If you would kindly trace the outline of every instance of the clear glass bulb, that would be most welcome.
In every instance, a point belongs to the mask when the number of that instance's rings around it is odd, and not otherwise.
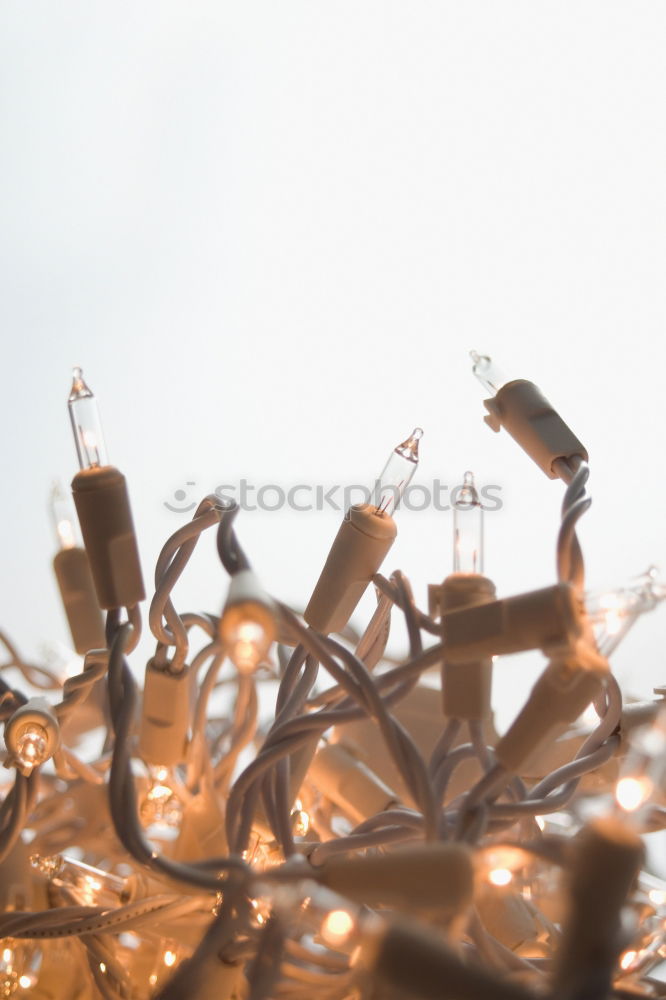
[[[265,629],[260,622],[248,618],[240,621],[229,630],[229,646],[228,655],[240,673],[253,673],[265,658],[272,641],[267,638]]]
[[[396,447],[391,454],[376,483],[375,491],[376,515],[391,515],[398,505],[417,468],[419,459],[419,442],[423,435],[423,431],[420,427],[416,427],[408,438]]]
[[[666,600],[666,585],[657,580],[658,570],[651,566],[646,573],[637,578],[636,583],[630,586],[611,591],[593,592],[586,595],[585,602],[587,611],[592,623],[600,652],[607,657],[614,651],[636,621],[641,615],[654,609],[662,601]]]
[[[615,786],[615,797],[617,803],[624,813],[635,814],[640,821],[644,808],[648,805],[655,795],[662,796],[666,790],[666,710],[662,709],[652,723],[641,727],[629,734],[628,739],[629,745],[620,777]]]
[[[44,763],[48,758],[49,739],[46,729],[37,723],[29,723],[16,735],[14,746],[14,755],[19,764],[24,768],[30,770]]]
[[[453,506],[453,569],[457,573],[479,574],[483,572],[483,557],[484,535],[483,508],[471,471],[465,471],[462,485],[458,490]]]
[[[159,825],[174,829],[179,828],[183,815],[183,804],[175,789],[177,780],[168,767],[163,766],[149,767],[150,775],[150,781],[148,789],[140,805],[139,811],[141,820],[144,827]]]
[[[100,417],[95,396],[84,381],[81,367],[74,367],[73,372],[73,380],[68,402],[69,411],[80,467],[83,470],[104,466],[108,464]]]
[[[35,854],[30,857],[30,864],[55,885],[68,889],[81,905],[110,906],[117,906],[128,901],[130,895],[127,880],[119,876],[64,855],[43,856]]]
[[[51,491],[50,502],[51,514],[57,541],[60,549],[69,549],[76,546],[76,535],[75,528],[76,520],[70,497],[64,491],[60,483],[55,481]]]
[[[512,380],[506,377],[502,371],[490,357],[486,355],[479,355],[475,350],[471,350],[470,355],[473,362],[473,373],[481,383],[485,390],[490,396],[494,396],[503,386]]]

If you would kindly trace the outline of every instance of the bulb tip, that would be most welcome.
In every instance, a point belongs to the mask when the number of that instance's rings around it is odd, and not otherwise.
[[[399,444],[394,450],[397,454],[411,462],[417,465],[419,458],[419,442],[424,434],[423,429],[419,427],[415,427],[409,437]]]
[[[91,398],[93,394],[83,378],[83,369],[79,366],[74,366],[72,370],[72,383],[69,397],[69,401],[72,402],[85,397]]]

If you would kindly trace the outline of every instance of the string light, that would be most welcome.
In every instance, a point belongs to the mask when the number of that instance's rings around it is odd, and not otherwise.
[[[666,595],[654,569],[619,590],[588,594],[576,524],[589,505],[587,451],[532,382],[506,378],[490,357],[472,352],[474,373],[485,388],[489,426],[507,431],[549,477],[567,485],[556,554],[557,580],[542,589],[500,598],[483,572],[483,509],[474,476],[467,471],[453,501],[453,572],[429,589],[428,611],[422,610],[400,571],[385,579],[378,571],[398,532],[393,516],[418,467],[420,427],[393,450],[368,503],[349,508],[302,618],[263,589],[235,531],[236,507],[207,496],[165,545],[157,561],[148,621],[156,643],[139,692],[137,680],[143,586],[125,479],[108,461],[95,397],[76,368],[68,405],[80,467],[72,486],[86,551],[77,546],[75,520],[60,488],[50,498],[59,559],[82,553],[95,584],[86,637],[68,614],[74,645],[86,657],[81,672],[64,681],[23,664],[8,640],[5,644],[27,687],[43,680],[44,692],[0,691],[10,785],[1,807],[0,997],[35,991],[60,1000],[80,988],[143,1000],[203,996],[301,999],[308,992],[338,1000],[360,995],[501,996],[507,1000],[536,1000],[540,996],[609,995],[617,980],[640,996],[651,996],[647,977],[666,949],[666,886],[642,872],[642,833],[666,827],[666,712],[650,708],[629,726],[609,657],[640,615],[657,607]],[[229,583],[221,613],[179,612],[173,590],[200,538],[212,527]],[[498,738],[492,722],[492,659],[523,650],[543,650],[548,663],[508,729]],[[81,706],[103,682],[105,734],[86,733],[73,745],[67,728],[86,717]],[[409,653],[402,660],[384,655],[392,615],[405,617]],[[360,635],[348,623],[365,590],[373,586],[378,608]],[[623,907],[643,914],[629,940]],[[430,667],[441,673],[441,700],[434,690]],[[65,605],[76,590],[60,587]],[[110,611],[103,630],[98,608]]]

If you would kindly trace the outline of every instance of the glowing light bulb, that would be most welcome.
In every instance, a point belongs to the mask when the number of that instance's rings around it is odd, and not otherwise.
[[[636,959],[638,953],[634,950],[626,950],[623,954],[620,959],[620,966],[623,971],[628,970],[632,966]]]
[[[34,869],[47,877],[51,883],[58,887],[66,888],[77,900],[82,905],[103,905],[116,906],[129,900],[130,894],[128,882],[122,877],[64,855],[56,855],[44,856],[35,854],[30,857],[30,862]]]
[[[230,658],[240,673],[251,673],[255,671],[265,656],[270,645],[267,641],[266,631],[261,623],[250,619],[240,621],[230,630],[229,635],[230,642],[229,653]]]
[[[44,727],[36,723],[28,723],[15,737],[15,747],[14,754],[17,761],[24,769],[29,770],[44,763],[49,757],[49,744],[48,733]]]
[[[483,507],[471,471],[465,471],[462,485],[458,490],[453,505],[453,521],[454,539],[453,562],[454,573],[483,573],[483,546],[484,542],[483,531]]]
[[[347,910],[341,909],[336,909],[327,914],[322,923],[321,932],[321,937],[325,943],[332,947],[339,947],[347,942],[355,928],[355,922],[353,916]]]
[[[104,466],[108,464],[100,417],[95,396],[84,381],[81,367],[74,367],[73,372],[73,380],[68,401],[68,405],[80,467],[83,470]]]
[[[488,880],[493,886],[501,887],[509,885],[513,879],[513,874],[509,868],[495,868],[488,872]]]
[[[657,581],[658,570],[651,566],[646,573],[638,577],[633,585],[611,591],[586,594],[585,601],[587,611],[594,628],[600,652],[607,657],[614,651],[632,626],[641,615],[655,609],[666,597],[666,585]]]
[[[492,359],[486,355],[479,355],[475,350],[471,350],[470,355],[473,362],[473,373],[482,385],[489,396],[494,396],[506,384],[510,381]]]
[[[276,634],[276,627],[272,601],[262,589],[256,576],[252,570],[248,569],[234,574],[231,578],[226,602],[220,621],[220,634],[228,655],[240,673],[248,674],[254,672],[260,664],[266,660]]]
[[[52,488],[50,499],[51,514],[57,541],[60,549],[69,549],[76,547],[76,534],[75,529],[76,519],[70,497],[64,492],[60,483],[56,481]]]
[[[423,435],[423,430],[417,426],[408,438],[396,447],[391,454],[376,483],[375,493],[376,515],[391,515],[398,506],[417,468],[419,459],[419,442]]]
[[[11,763],[25,775],[29,775],[34,768],[42,764],[56,752],[60,743],[60,731],[58,722],[47,701],[39,696],[29,699],[9,717],[5,725],[4,740],[11,757]]]
[[[631,776],[626,776],[618,780],[616,785],[615,794],[616,799],[621,808],[627,812],[634,812],[647,802],[653,790],[653,786],[651,780],[646,776],[635,777]]]
[[[163,958],[164,965],[170,968],[175,964],[177,960],[177,956],[175,952],[171,949],[167,949],[164,953]]]
[[[149,787],[139,807],[140,818],[144,826],[162,825],[174,829],[179,827],[183,816],[183,804],[174,787],[176,781],[169,768],[165,767],[151,767]]]
[[[297,799],[294,804],[294,807],[290,815],[293,835],[302,838],[307,835],[310,827],[310,817],[308,812],[303,809],[301,802]]]

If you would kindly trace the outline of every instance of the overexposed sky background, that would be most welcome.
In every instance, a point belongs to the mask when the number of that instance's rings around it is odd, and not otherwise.
[[[147,583],[161,544],[184,520],[163,506],[188,480],[193,498],[244,477],[258,484],[371,482],[394,445],[419,423],[425,430],[419,479],[457,485],[465,468],[502,489],[503,509],[487,516],[487,569],[503,595],[552,582],[561,484],[549,482],[509,438],[484,426],[481,388],[469,372],[468,349],[492,353],[508,374],[535,380],[590,449],[594,504],[581,529],[590,586],[619,586],[654,562],[666,570],[664,420],[666,297],[666,6],[660,2],[347,2],[129,2],[5,0],[0,9],[0,298],[3,362],[2,598],[0,620],[26,655],[38,655],[43,641],[68,639],[49,562],[56,551],[46,504],[53,477],[68,482],[77,468],[65,406],[72,364],[80,364],[99,399],[110,458],[128,477]],[[268,589],[303,608],[339,522],[339,513],[246,512],[237,520],[240,535]],[[398,514],[400,535],[384,569],[404,568],[419,599],[451,569],[451,514],[430,510]],[[639,623],[614,660],[627,689],[644,696],[665,679],[666,608]],[[211,537],[205,537],[174,597],[179,608],[218,610],[226,587]],[[522,657],[497,666],[497,689],[520,695],[539,660]]]

